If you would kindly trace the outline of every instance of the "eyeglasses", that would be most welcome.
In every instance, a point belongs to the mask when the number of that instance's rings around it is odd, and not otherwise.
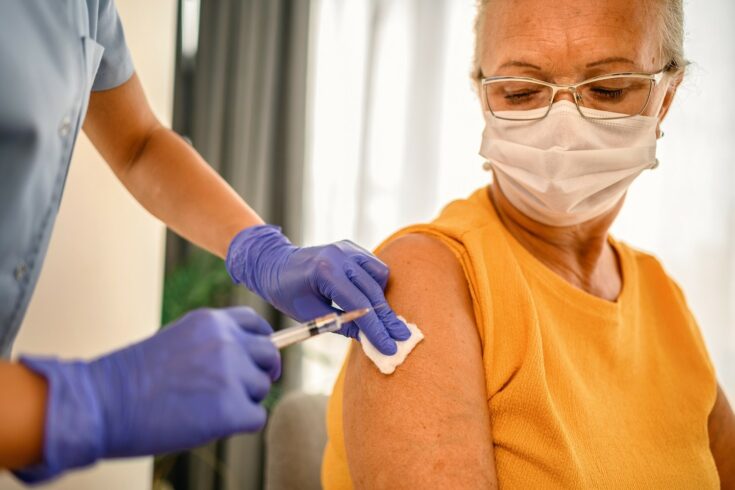
[[[642,114],[649,102],[655,86],[659,85],[667,72],[665,68],[656,73],[619,73],[595,77],[573,85],[560,85],[526,77],[491,77],[482,79],[482,95],[485,106],[495,117],[506,120],[527,121],[543,119],[548,115],[556,95],[561,91],[567,91],[571,93],[578,110],[584,119],[603,120],[621,119]]]

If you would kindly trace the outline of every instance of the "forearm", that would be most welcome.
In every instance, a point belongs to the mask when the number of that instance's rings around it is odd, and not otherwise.
[[[46,405],[47,387],[44,379],[21,365],[16,363],[0,362],[0,468],[11,469],[16,469],[40,462],[42,453],[44,424]]]
[[[259,217],[201,157],[194,149],[175,133],[162,126],[150,108],[137,75],[133,74],[129,81],[111,90],[92,93],[83,129],[116,175],[134,197],[149,211],[182,236],[221,257],[225,257],[231,239],[242,229],[263,223]]]
[[[191,146],[171,130],[158,126],[149,133],[142,144],[140,150],[131,163],[118,172],[118,177],[133,196],[150,212],[183,237],[219,256],[224,258],[231,240],[238,232],[247,227],[262,224],[262,220],[222,178],[213,170]]]

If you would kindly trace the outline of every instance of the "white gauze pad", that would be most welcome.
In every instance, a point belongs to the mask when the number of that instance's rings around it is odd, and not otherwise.
[[[397,347],[397,352],[393,355],[388,356],[381,353],[367,338],[361,330],[359,334],[360,341],[364,352],[367,356],[377,366],[381,373],[388,375],[393,373],[397,367],[403,363],[408,355],[420,341],[424,339],[424,335],[416,325],[408,322],[402,317],[398,315],[398,319],[406,325],[411,333],[411,335],[406,341],[396,341]]]

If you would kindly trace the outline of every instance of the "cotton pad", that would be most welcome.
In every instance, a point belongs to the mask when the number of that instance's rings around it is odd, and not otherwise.
[[[416,325],[408,322],[402,317],[398,315],[398,319],[405,324],[411,333],[411,335],[406,341],[396,341],[397,347],[397,352],[390,356],[382,354],[367,338],[361,330],[359,334],[360,341],[364,352],[367,356],[377,366],[381,373],[388,375],[393,373],[397,367],[403,363],[408,355],[420,341],[424,339],[424,335]]]

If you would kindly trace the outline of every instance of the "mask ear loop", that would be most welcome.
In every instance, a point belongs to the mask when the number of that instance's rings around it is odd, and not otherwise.
[[[652,170],[658,168],[660,163],[658,158],[657,157],[654,163],[650,168]],[[665,135],[664,131],[659,129],[659,134],[657,138],[659,140],[663,138],[664,138]]]
[[[654,170],[658,168],[660,164],[660,162],[658,158],[657,157],[651,167],[649,167],[650,170]],[[663,138],[665,134],[664,131],[659,128],[658,130],[657,128],[657,140],[659,140]]]

